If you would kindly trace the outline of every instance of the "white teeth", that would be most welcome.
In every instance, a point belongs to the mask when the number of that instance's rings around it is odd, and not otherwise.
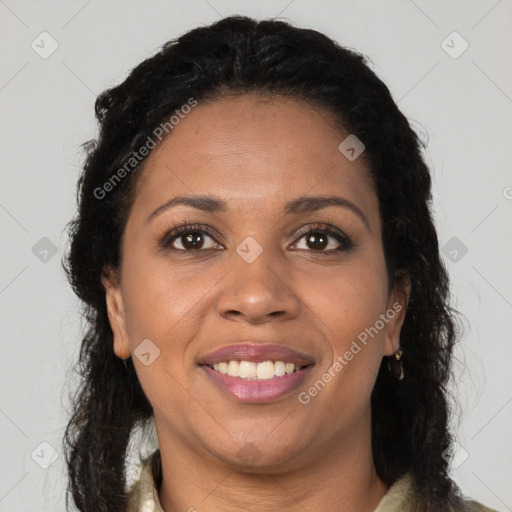
[[[266,361],[258,363],[257,368],[257,375],[258,379],[270,379],[274,377],[275,376],[274,369],[274,363],[271,361]]]
[[[275,375],[277,376],[281,376],[285,375],[286,371],[286,366],[284,362],[282,361],[276,361],[274,365],[275,371]]]
[[[228,363],[227,375],[234,377],[238,377],[239,376],[240,364],[238,361],[232,360]]]
[[[263,361],[258,363],[250,361],[245,361],[231,360],[229,361],[219,362],[209,366],[223,374],[226,374],[232,377],[238,377],[247,380],[267,380],[275,377],[279,377],[299,371],[302,367],[295,367],[295,363],[286,363],[283,361]]]
[[[257,375],[257,370],[256,363],[247,361],[241,361],[240,363],[240,367],[239,376],[242,378],[255,378]]]

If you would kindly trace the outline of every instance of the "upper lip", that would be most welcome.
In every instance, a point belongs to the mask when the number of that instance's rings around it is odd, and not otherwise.
[[[199,359],[199,364],[208,365],[232,360],[257,362],[268,361],[282,361],[295,364],[295,366],[307,366],[313,364],[314,361],[311,356],[290,348],[286,346],[274,344],[266,344],[249,342],[245,342],[222,347],[204,356]]]

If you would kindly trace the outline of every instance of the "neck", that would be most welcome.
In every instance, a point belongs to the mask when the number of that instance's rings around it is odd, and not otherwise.
[[[284,510],[302,512],[306,510],[336,510],[342,512],[373,512],[388,489],[378,476],[373,462],[370,432],[365,436],[359,433],[333,446],[315,449],[314,458],[289,465],[287,469],[272,467],[247,469],[228,465],[208,454],[199,453],[196,446],[187,446],[172,437],[159,436],[162,465],[162,485],[159,492],[160,503],[165,512],[178,511],[196,511],[207,510],[211,512],[250,510],[256,512],[275,512]]]

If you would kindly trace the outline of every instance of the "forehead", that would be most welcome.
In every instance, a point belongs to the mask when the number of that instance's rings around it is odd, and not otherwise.
[[[338,193],[359,204],[360,208],[373,209],[376,199],[364,155],[351,162],[339,151],[338,146],[350,134],[338,127],[328,111],[301,100],[279,97],[270,99],[248,94],[198,104],[174,126],[170,134],[148,157],[138,183],[134,207],[146,209],[164,202],[177,195],[205,195],[211,193],[224,198],[230,208],[260,211],[263,206],[270,209],[279,208],[291,198],[307,194],[314,195]]]

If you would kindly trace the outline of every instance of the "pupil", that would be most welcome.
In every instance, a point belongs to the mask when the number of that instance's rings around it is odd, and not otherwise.
[[[184,247],[189,248],[195,249],[199,245],[200,245],[201,234],[196,232],[194,232],[189,234],[184,237],[185,239]],[[199,238],[199,244],[198,242],[197,238],[198,240]]]
[[[315,235],[316,234],[311,234],[308,238],[308,243],[309,243],[314,239],[318,239],[322,240],[318,243],[312,242],[313,248],[317,249],[321,249],[325,248],[326,244],[326,238],[323,234],[319,234]]]

